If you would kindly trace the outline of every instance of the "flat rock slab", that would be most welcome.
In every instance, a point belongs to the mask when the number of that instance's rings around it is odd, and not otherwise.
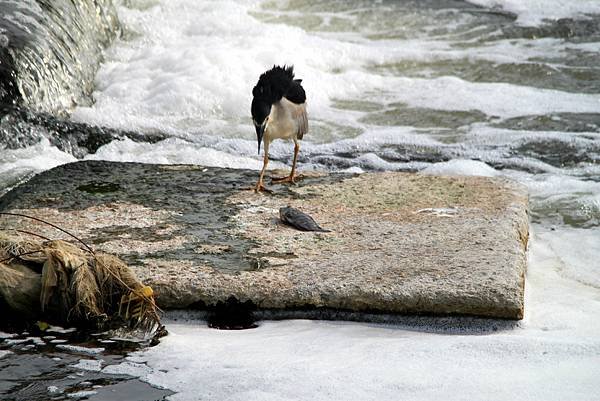
[[[272,194],[257,194],[250,190],[258,172],[186,165],[160,165],[87,161],[64,165],[42,173],[0,198],[0,211],[29,214],[61,226],[99,250],[117,254],[135,269],[140,279],[155,289],[158,304],[165,309],[215,304],[232,296],[241,301],[251,301],[261,310],[302,310],[319,308],[369,313],[459,315],[522,319],[528,231],[528,197],[523,187],[505,180],[480,177],[446,177],[403,173],[337,174],[312,174],[296,185],[272,185]],[[330,233],[300,232],[279,222],[279,208],[290,205],[309,214]],[[0,216],[0,229],[16,228],[54,239],[69,237],[52,228],[23,218]]]

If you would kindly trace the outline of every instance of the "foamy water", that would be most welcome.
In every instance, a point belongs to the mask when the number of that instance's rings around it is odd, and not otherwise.
[[[600,5],[600,1],[506,0],[373,2],[136,0],[119,5],[119,15],[125,27],[124,36],[109,49],[96,78],[95,104],[73,110],[74,121],[148,133],[166,133],[169,138],[154,144],[125,140],[112,142],[85,158],[160,163],[193,163],[206,165],[258,169],[262,166],[249,113],[252,88],[260,73],[274,64],[294,64],[308,95],[310,131],[301,145],[300,169],[363,171],[418,171],[424,174],[504,176],[522,183],[530,190],[532,230],[525,319],[516,330],[482,336],[421,333],[399,327],[305,322],[266,323],[254,332],[221,332],[170,322],[171,335],[161,345],[135,357],[149,363],[138,374],[150,382],[181,392],[172,399],[396,399],[399,393],[406,399],[475,399],[486,393],[485,399],[600,399],[596,384],[600,362],[600,187]],[[44,142],[24,149],[2,151],[0,187],[12,186],[28,175],[75,159]],[[291,144],[277,141],[271,148],[274,167],[290,166]]]
[[[28,179],[34,174],[66,163],[73,162],[77,160],[74,156],[59,150],[55,147],[51,146],[48,140],[43,140],[35,145],[24,148],[11,150],[5,149],[0,149],[1,154],[0,167],[0,196],[9,189]]]
[[[420,10],[404,15],[403,8],[388,4],[373,8],[382,26],[370,23],[359,1],[352,6],[329,5],[340,15],[324,11],[315,3],[289,10],[284,7],[274,9],[256,2],[240,1],[193,2],[186,0],[176,0],[167,2],[136,2],[145,5],[141,10],[120,7],[120,15],[130,33],[108,51],[106,62],[98,73],[94,107],[79,107],[72,116],[75,120],[127,129],[165,131],[192,141],[204,135],[253,139],[249,118],[250,94],[259,74],[273,64],[293,64],[307,91],[313,124],[309,141],[335,140],[352,132],[363,132],[372,127],[359,121],[369,111],[385,111],[400,103],[406,107],[453,111],[480,111],[484,118],[504,118],[555,113],[595,113],[600,106],[600,95],[526,86],[517,83],[471,82],[453,76],[443,76],[426,79],[390,73],[390,66],[406,63],[428,63],[443,60],[469,60],[509,65],[513,63],[531,64],[531,59],[563,57],[581,44],[552,39],[518,40],[499,39],[476,45],[463,37],[487,20],[476,13],[467,13],[450,21],[447,31],[429,34],[438,19],[448,19],[449,12]],[[422,19],[424,33],[406,28],[402,38],[394,38],[398,33],[385,28],[392,24],[401,26],[416,16]],[[302,26],[303,18],[321,21],[316,31],[311,31],[311,23],[305,23],[307,29],[272,21],[293,21]],[[365,32],[337,31],[352,28],[367,18]],[[335,107],[336,99],[355,102],[354,107]],[[551,67],[560,68],[560,61],[548,62]],[[343,20],[334,24],[334,18]]]
[[[517,23],[524,25],[538,25],[545,20],[554,20],[566,18],[584,18],[590,14],[600,14],[600,3],[595,0],[578,0],[574,2],[541,0],[469,0],[469,2],[479,5],[509,12],[517,15]]]

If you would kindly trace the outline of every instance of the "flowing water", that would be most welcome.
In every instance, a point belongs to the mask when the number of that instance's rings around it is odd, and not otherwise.
[[[600,310],[600,1],[514,0],[312,1],[303,0],[269,1],[124,0],[116,5],[122,34],[104,53],[90,101],[70,109],[70,122],[83,131],[95,129],[101,140],[94,146],[76,146],[68,135],[58,142],[54,136],[64,132],[52,126],[2,119],[0,126],[22,139],[0,146],[0,193],[36,172],[80,158],[161,163],[196,163],[201,165],[258,169],[262,165],[249,113],[252,88],[261,72],[276,64],[293,64],[307,92],[311,127],[301,146],[300,170],[321,169],[336,171],[417,171],[427,173],[505,176],[524,184],[530,192],[533,237],[528,285],[527,315],[522,334],[553,355],[553,363],[568,355],[580,355],[583,361],[580,369],[597,373],[600,365],[600,328],[597,317]],[[291,163],[292,145],[278,141],[271,146],[273,166],[283,167]],[[580,375],[584,399],[594,399],[585,375]],[[483,346],[482,357],[490,356],[489,347]]]

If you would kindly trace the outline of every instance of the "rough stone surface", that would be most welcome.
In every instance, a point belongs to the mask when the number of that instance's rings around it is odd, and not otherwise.
[[[504,180],[480,177],[442,177],[402,173],[346,174],[313,174],[294,186],[272,185],[273,194],[257,194],[248,189],[255,181],[257,172],[203,167],[101,162],[82,162],[65,165],[43,173],[0,198],[0,211],[28,214],[60,225],[96,248],[117,254],[136,269],[138,277],[155,289],[160,307],[183,308],[192,305],[211,305],[233,296],[242,301],[250,300],[263,310],[296,310],[322,308],[373,313],[452,315],[456,314],[515,319],[522,318],[528,230],[527,195],[522,187]],[[278,208],[289,205],[307,213],[331,233],[301,232],[279,223]],[[54,239],[68,237],[53,228],[21,218],[1,216],[0,228],[25,230]]]

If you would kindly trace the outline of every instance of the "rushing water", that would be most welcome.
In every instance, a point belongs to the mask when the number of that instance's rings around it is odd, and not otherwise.
[[[150,138],[167,137],[164,141],[115,140],[96,150],[86,158],[167,163],[192,163],[233,167],[260,168],[249,115],[250,91],[260,73],[273,64],[293,63],[307,90],[311,125],[299,158],[302,169],[411,170],[456,168],[465,173],[506,175],[526,184],[532,193],[534,221],[590,229],[600,224],[600,53],[600,14],[579,15],[574,7],[563,10],[570,17],[533,26],[520,26],[516,15],[498,8],[483,8],[462,1],[372,1],[202,2],[179,0],[164,2],[139,0],[126,2],[118,8],[124,34],[105,54],[105,60],[97,74],[93,105],[75,107],[71,120],[145,134]],[[39,134],[22,148],[2,151],[0,187],[6,188],[31,172],[80,158],[85,153],[56,143],[47,127],[49,141]],[[290,164],[290,144],[276,143],[272,150],[274,160]],[[600,12],[587,3],[582,3],[582,12]],[[477,164],[456,162],[464,159],[481,161]]]
[[[274,64],[293,64],[307,91],[311,129],[302,144],[299,169],[370,171],[396,170],[448,174],[472,174],[509,177],[524,184],[530,191],[534,247],[529,276],[530,294],[525,334],[548,347],[562,335],[571,343],[588,344],[581,353],[599,362],[598,324],[589,322],[598,318],[600,290],[600,1],[565,2],[557,0],[514,1],[478,0],[471,3],[451,0],[349,1],[257,1],[127,0],[117,6],[123,34],[104,53],[104,60],[96,75],[93,102],[70,109],[72,122],[84,133],[90,126],[102,126],[99,146],[71,146],[56,139],[56,128],[2,119],[0,126],[20,133],[23,139],[0,150],[0,193],[35,172],[80,158],[161,163],[185,163],[258,169],[261,165],[249,114],[252,88],[260,73]],[[291,163],[291,144],[279,141],[271,147],[275,167]],[[113,140],[115,132],[134,132],[142,136],[115,135],[125,139]]]
[[[118,32],[118,24],[116,12],[110,0],[82,1],[75,2],[64,0],[45,1],[27,0],[3,0],[0,4],[0,104],[20,101],[24,105],[33,110],[62,114],[69,108],[82,104],[90,104],[90,94],[93,88],[93,81],[102,50]]]

